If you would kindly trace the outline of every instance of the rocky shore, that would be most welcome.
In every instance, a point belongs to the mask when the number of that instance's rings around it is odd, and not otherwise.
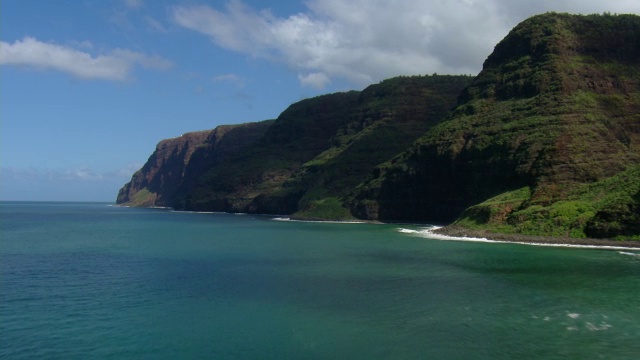
[[[433,231],[434,233],[442,235],[457,237],[484,238],[498,241],[537,244],[561,245],[584,246],[593,246],[635,248],[640,250],[640,241],[623,241],[611,239],[576,238],[564,237],[540,236],[531,235],[494,233],[483,230],[474,230],[455,225],[450,225]]]

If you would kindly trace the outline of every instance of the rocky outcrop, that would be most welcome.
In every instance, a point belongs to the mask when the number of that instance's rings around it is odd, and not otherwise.
[[[176,196],[190,186],[203,172],[221,162],[227,157],[240,151],[258,140],[271,125],[271,121],[236,125],[224,125],[211,130],[187,133],[179,137],[160,141],[155,150],[143,167],[133,175],[131,181],[123,186],[118,193],[117,203],[130,206],[161,207],[173,207]]]
[[[162,140],[157,145],[155,150],[143,167],[133,175],[131,181],[123,186],[120,190],[117,197],[117,203],[135,206],[168,206],[171,196],[181,183],[188,163],[195,150],[199,147],[204,145],[211,135],[217,132],[214,130],[187,133],[175,138]]]

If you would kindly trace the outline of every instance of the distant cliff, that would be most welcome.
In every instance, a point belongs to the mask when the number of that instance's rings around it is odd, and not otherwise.
[[[162,141],[147,162],[120,191],[118,203],[136,206],[167,206],[186,210],[289,214],[296,213],[300,216],[323,218],[352,218],[342,199],[354,187],[369,177],[375,167],[401,152],[426,131],[444,118],[455,104],[458,95],[473,79],[469,76],[434,76],[396,77],[371,86],[360,92],[354,91],[325,95],[301,101],[290,106],[276,120],[238,126],[221,126],[210,132],[190,133],[178,138]]]
[[[640,237],[640,32],[640,16],[630,15],[576,15],[549,13],[532,17],[518,25],[497,45],[478,76],[414,76],[389,79],[360,91],[330,94],[294,103],[274,121],[226,127],[161,142],[147,163],[120,192],[117,202],[141,206],[171,206],[179,209],[284,214],[310,219],[359,219],[443,223],[457,222],[458,227],[497,232],[580,237]]]
[[[155,150],[142,168],[133,175],[131,181],[121,188],[118,194],[117,203],[130,206],[144,206],[173,207],[176,195],[185,192],[202,173],[204,169],[213,166],[257,141],[273,121],[264,122],[235,125],[224,125],[212,130],[187,133],[179,137],[160,141]]]
[[[202,131],[184,134],[180,137],[159,141],[154,152],[142,168],[133,175],[131,181],[121,188],[117,197],[117,203],[135,206],[168,206],[171,196],[182,182],[187,165],[193,153],[197,147],[202,146],[214,131]]]
[[[350,218],[349,210],[342,205],[342,197],[371,174],[375,166],[401,152],[430,127],[440,121],[454,105],[458,94],[472,79],[467,76],[415,76],[390,79],[369,87],[362,91],[331,94],[304,100],[292,105],[277,118],[261,139],[242,151],[234,154],[217,166],[210,167],[184,195],[184,201],[177,201],[173,206],[184,209],[277,214],[296,214],[307,217],[328,218]]]

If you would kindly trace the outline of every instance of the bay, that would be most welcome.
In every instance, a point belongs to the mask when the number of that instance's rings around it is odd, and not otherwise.
[[[44,203],[0,202],[0,358],[20,359],[35,358],[165,359],[182,358],[255,359],[541,359],[636,359],[640,353],[640,261],[634,251],[552,248],[514,244],[443,241],[400,231],[400,228],[420,230],[418,225],[320,223],[281,221],[267,216],[173,212],[165,209],[139,209],[116,207],[101,203]]]

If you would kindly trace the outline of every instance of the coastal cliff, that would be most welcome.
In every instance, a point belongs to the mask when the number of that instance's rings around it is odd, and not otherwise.
[[[328,219],[342,219],[351,217],[348,210],[342,203],[342,198],[355,186],[368,177],[375,167],[402,151],[430,127],[440,121],[456,103],[457,94],[472,81],[470,76],[436,76],[397,77],[368,87],[361,92],[354,91],[325,95],[301,101],[292,105],[282,113],[260,139],[246,149],[231,156],[223,163],[209,168],[183,196],[184,201],[176,201],[175,207],[190,210],[283,214]]]
[[[564,14],[544,14],[529,19],[517,26],[497,46],[472,84],[462,92],[459,104],[450,117],[419,139],[405,152],[378,169],[376,177],[354,191],[351,202],[352,211],[363,219],[451,222],[467,227],[507,232],[562,236],[614,236],[639,234],[638,195],[640,179],[637,174],[640,161],[640,60],[640,17],[631,15],[612,16],[608,15],[579,16]]]
[[[626,238],[640,237],[640,41],[640,16],[630,15],[575,15],[550,13],[531,17],[517,26],[497,45],[478,76],[414,76],[389,79],[358,92],[337,93],[307,99],[291,105],[276,120],[263,122],[248,135],[239,130],[234,138],[217,132],[231,133],[232,126],[161,142],[147,163],[120,192],[117,202],[140,206],[167,206],[188,210],[286,214],[309,219],[355,219],[441,223],[455,222],[457,227],[486,231],[550,236]]]
[[[117,197],[117,203],[133,206],[168,206],[171,196],[181,183],[185,174],[185,170],[190,159],[197,147],[202,146],[209,137],[216,130],[187,133],[179,137],[163,140],[158,143],[155,150],[143,167],[133,174],[131,181],[121,188]]]
[[[166,206],[183,210],[289,214],[306,217],[339,219],[353,218],[342,202],[351,189],[369,177],[375,167],[401,152],[426,131],[445,117],[456,103],[458,94],[471,82],[472,76],[424,76],[396,77],[368,87],[360,92],[354,91],[324,95],[294,103],[275,120],[238,126],[220,126],[211,132],[189,133],[179,138],[162,141],[144,166],[120,191],[118,203],[134,206]]]
[[[134,173],[131,180],[120,189],[116,203],[129,206],[150,207],[173,207],[176,195],[186,191],[202,174],[204,169],[213,166],[222,161],[227,157],[240,151],[253,143],[262,136],[272,121],[262,121],[264,122],[233,125],[223,125],[212,130],[187,133],[179,137],[163,140],[158,143],[155,150],[141,169]]]

